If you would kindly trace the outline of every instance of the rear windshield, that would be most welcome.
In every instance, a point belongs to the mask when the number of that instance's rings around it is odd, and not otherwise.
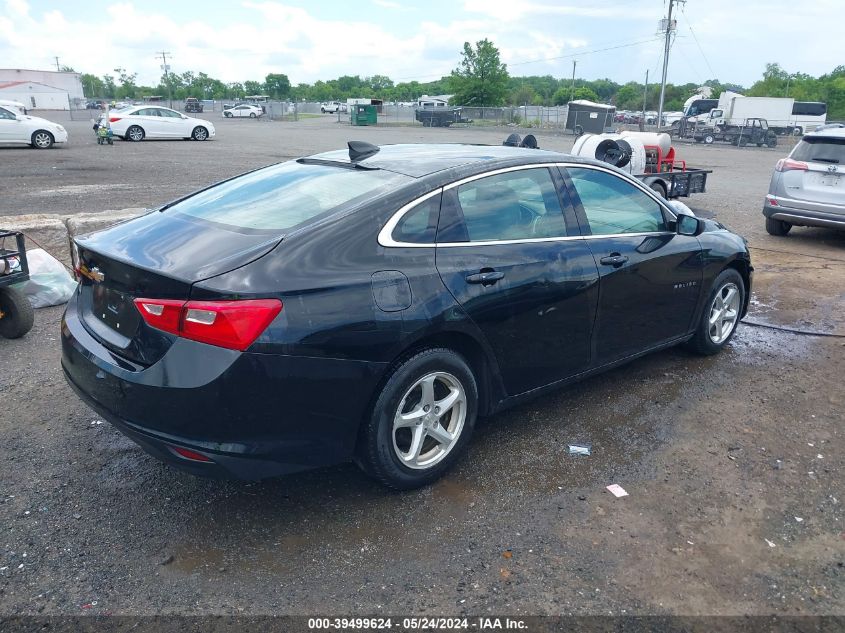
[[[845,138],[805,137],[795,148],[791,156],[793,159],[806,162],[820,162],[836,164],[845,164]]]
[[[292,228],[320,215],[347,206],[351,206],[367,199],[385,193],[411,179],[406,176],[381,170],[356,170],[340,167],[297,163],[292,161],[258,170],[214,186],[172,206],[167,210],[238,229],[264,230],[276,232]]]

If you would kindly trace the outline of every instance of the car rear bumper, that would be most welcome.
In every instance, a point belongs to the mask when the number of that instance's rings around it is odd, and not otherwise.
[[[765,217],[784,221],[794,225],[805,226],[811,226],[836,229],[845,230],[845,215],[838,213],[834,213],[802,209],[786,206],[781,204],[773,205],[767,200],[764,204],[763,209],[763,213]]]
[[[228,478],[261,479],[350,460],[360,425],[384,368],[383,364],[348,360],[234,352],[181,339],[156,363],[144,369],[114,355],[90,334],[78,316],[75,297],[70,301],[61,325],[63,371],[69,383],[84,402],[153,456],[197,475]],[[194,461],[176,454],[175,448],[186,448],[209,458],[211,462]]]

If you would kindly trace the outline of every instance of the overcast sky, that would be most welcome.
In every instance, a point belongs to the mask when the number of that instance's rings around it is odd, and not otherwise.
[[[344,74],[385,74],[397,81],[430,81],[449,73],[459,62],[463,42],[490,38],[498,48],[512,75],[550,74],[556,77],[571,77],[573,59],[577,59],[577,76],[589,79],[606,77],[618,82],[642,79],[648,69],[652,80],[660,77],[662,42],[657,35],[658,20],[665,15],[669,0],[333,0],[239,1],[144,0],[135,2],[0,0],[0,68],[54,69],[54,55],[77,71],[103,75],[120,66],[138,73],[138,83],[156,85],[161,74],[157,51],[171,52],[173,72],[201,71],[224,81],[262,80],[268,72],[285,72],[293,84],[337,77]],[[676,83],[701,82],[712,77],[748,86],[760,77],[766,62],[778,62],[788,71],[820,75],[845,62],[845,43],[841,23],[845,0],[688,0],[678,15],[677,36],[670,55],[669,80]]]

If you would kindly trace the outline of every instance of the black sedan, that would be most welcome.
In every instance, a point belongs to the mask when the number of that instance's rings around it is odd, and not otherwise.
[[[378,147],[352,142],[349,151],[334,151],[263,168],[209,187],[128,222],[77,240],[81,282],[62,320],[63,368],[70,384],[87,404],[153,455],[196,474],[259,479],[352,459],[385,485],[405,490],[432,482],[461,457],[477,419],[560,386],[680,342],[701,353],[714,354],[729,342],[748,305],[753,270],[744,240],[713,221],[696,218],[618,170],[602,163],[537,149],[460,145],[398,145]]]

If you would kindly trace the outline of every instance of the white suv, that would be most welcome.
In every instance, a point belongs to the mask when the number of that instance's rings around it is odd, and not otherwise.
[[[766,230],[770,235],[785,236],[794,225],[831,228],[845,231],[845,129],[831,126],[808,134],[796,145],[788,157],[778,161],[772,176],[768,193],[765,198],[763,213],[766,219]]]

